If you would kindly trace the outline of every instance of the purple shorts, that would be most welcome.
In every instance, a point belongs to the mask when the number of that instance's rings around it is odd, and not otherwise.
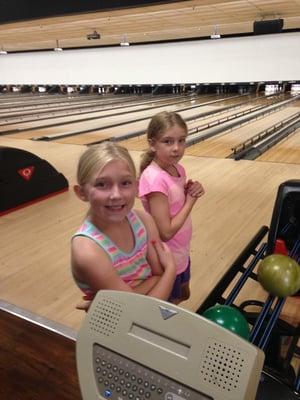
[[[177,276],[174,282],[173,288],[169,298],[169,300],[174,299],[180,299],[182,296],[182,285],[190,281],[190,259],[189,261],[186,270],[179,274]]]

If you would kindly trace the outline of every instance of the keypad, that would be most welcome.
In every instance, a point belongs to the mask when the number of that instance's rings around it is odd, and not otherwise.
[[[192,389],[130,359],[103,347],[98,344],[94,344],[93,349],[94,370],[95,378],[100,396],[107,399],[116,400],[208,400],[212,398]]]

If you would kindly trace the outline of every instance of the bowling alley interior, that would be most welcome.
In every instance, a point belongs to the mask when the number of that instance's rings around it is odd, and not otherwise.
[[[300,1],[252,0],[105,1],[69,2],[65,0],[43,3],[12,0],[0,5],[0,318],[0,392],[2,400],[159,400],[300,400]],[[178,212],[190,202],[189,182],[203,189],[185,217],[192,225],[188,256],[190,294],[176,302],[170,294],[162,296],[140,289],[147,281],[137,280],[137,286],[131,285],[118,273],[109,249],[104,251],[112,273],[123,283],[112,287],[109,280],[95,290],[91,297],[80,287],[74,274],[73,243],[82,238],[73,237],[90,217],[88,197],[78,196],[79,174],[77,170],[80,157],[88,150],[108,143],[126,148],[137,170],[136,185],[141,191],[140,167],[142,158],[150,148],[155,157],[161,144],[147,136],[149,122],[158,113],[178,113],[187,129],[182,154],[172,165],[174,174],[152,161],[172,182],[180,179],[183,199]],[[168,273],[165,258],[176,260],[176,251],[157,249],[147,225],[144,242],[151,282],[161,282]],[[136,190],[131,200],[137,215],[144,215],[144,202]],[[123,214],[136,249],[138,240],[127,214]],[[154,194],[163,197],[163,205],[171,204],[171,196],[155,188]],[[150,270],[154,260],[160,259],[160,277]],[[159,232],[161,222],[154,218],[151,232]],[[178,221],[169,207],[165,221]],[[129,255],[125,267],[132,268]]]

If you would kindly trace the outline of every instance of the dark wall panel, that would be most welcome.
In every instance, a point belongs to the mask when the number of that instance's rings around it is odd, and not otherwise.
[[[2,0],[0,3],[0,23],[12,22],[16,21],[33,19],[86,12],[103,11],[117,9],[121,9],[139,6],[146,6],[159,4],[174,3],[181,0],[173,1],[147,0],[107,0],[103,1],[91,0],[50,0],[46,1],[36,0]]]

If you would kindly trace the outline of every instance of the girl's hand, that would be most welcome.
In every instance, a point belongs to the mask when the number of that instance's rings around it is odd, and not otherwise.
[[[176,270],[176,266],[174,258],[172,253],[168,246],[164,243],[160,241],[156,241],[154,240],[151,242],[156,252],[160,262],[164,270],[169,269],[167,268],[172,268]]]
[[[193,182],[190,178],[186,183],[184,187],[184,191],[185,195],[188,193],[189,189],[193,183]]]
[[[82,301],[76,305],[76,309],[85,311],[86,312],[87,312],[92,302],[91,300],[87,301]]]
[[[204,195],[205,191],[201,183],[197,181],[188,180],[188,181],[185,186],[185,190],[188,195],[195,198],[198,198]]]

